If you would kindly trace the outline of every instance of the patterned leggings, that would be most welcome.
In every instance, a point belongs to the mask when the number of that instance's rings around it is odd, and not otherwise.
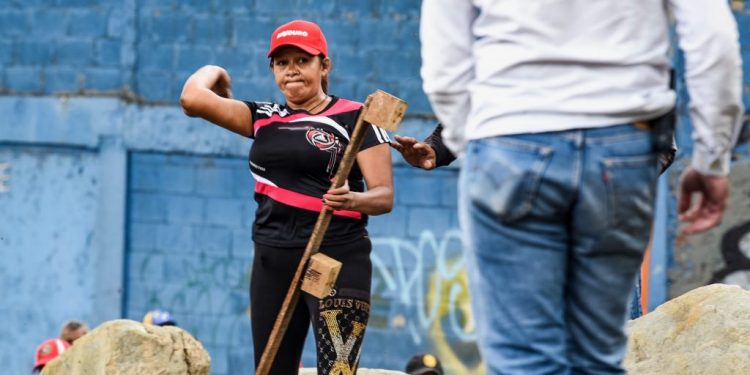
[[[270,375],[286,375],[297,374],[306,336],[311,322],[315,336],[318,374],[329,375],[352,375],[356,373],[360,351],[370,311],[370,293],[372,266],[370,258],[371,244],[370,239],[365,237],[351,243],[324,247],[321,252],[343,263],[343,265],[331,295],[321,300],[304,292],[293,314],[288,328],[274,361]],[[304,249],[271,247],[256,243],[250,288],[251,320],[255,359],[255,366],[257,367],[290,284]]]

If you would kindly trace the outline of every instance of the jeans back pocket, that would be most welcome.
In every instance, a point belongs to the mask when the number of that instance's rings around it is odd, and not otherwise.
[[[648,225],[650,223],[654,208],[656,181],[658,177],[657,157],[652,154],[634,156],[612,157],[606,158],[602,161],[607,190],[608,221],[610,226],[632,231],[643,230],[649,230]]]
[[[505,223],[521,219],[531,211],[538,189],[540,181],[552,155],[552,147],[545,145],[509,137],[496,137],[477,141],[471,143],[468,152],[465,168],[467,168],[467,191],[471,204]]]

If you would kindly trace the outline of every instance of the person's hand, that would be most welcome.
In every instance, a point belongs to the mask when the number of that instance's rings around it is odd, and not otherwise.
[[[224,68],[214,65],[206,65],[201,68],[190,77],[186,83],[183,93],[188,87],[191,82],[192,82],[199,87],[207,88],[209,89],[219,96],[230,99],[232,98],[231,87],[231,79],[228,73]]]
[[[223,68],[219,68],[216,72],[216,80],[210,88],[213,92],[222,97],[232,99],[231,84],[231,80],[227,71]]]
[[[399,151],[406,162],[413,166],[427,170],[435,169],[436,163],[436,154],[430,145],[422,142],[418,142],[415,138],[396,135],[395,137],[395,141],[390,142],[391,147]]]
[[[703,175],[691,167],[683,172],[680,181],[680,190],[678,207],[679,219],[689,224],[682,230],[682,234],[689,235],[706,231],[720,224],[727,204],[729,193],[729,182],[727,176],[717,176]],[[697,203],[691,205],[694,192],[698,195]]]
[[[350,191],[347,180],[344,185],[338,188],[328,190],[326,194],[323,195],[323,200],[324,208],[335,210],[356,210],[356,194]]]

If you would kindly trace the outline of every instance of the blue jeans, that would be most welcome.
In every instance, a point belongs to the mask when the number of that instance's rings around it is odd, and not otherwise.
[[[625,325],[628,317],[629,301],[643,255],[649,240],[658,171],[657,159],[652,149],[650,132],[628,124],[602,128],[497,137],[470,141],[459,181],[459,209],[465,244],[473,311],[477,324],[479,347],[490,374],[624,374],[621,364],[626,346]]]

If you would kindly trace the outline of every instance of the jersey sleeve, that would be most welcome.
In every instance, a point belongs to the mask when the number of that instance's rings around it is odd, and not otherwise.
[[[248,107],[250,111],[251,115],[251,120],[254,125],[258,119],[257,113],[258,105],[256,102],[248,101],[243,101]],[[253,139],[255,138],[255,134],[254,129],[253,130],[249,136],[249,138]]]
[[[367,127],[364,132],[364,136],[360,150],[361,151],[380,144],[385,143],[389,143],[390,139],[386,131],[378,126],[369,124],[363,124]]]

